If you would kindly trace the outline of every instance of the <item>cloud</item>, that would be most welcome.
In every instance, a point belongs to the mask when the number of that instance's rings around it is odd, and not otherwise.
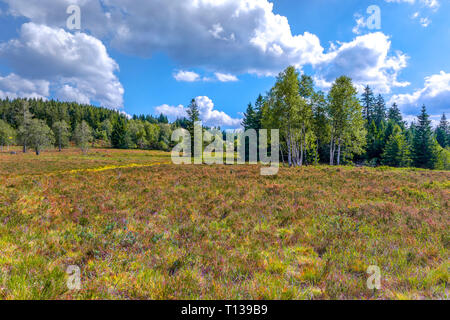
[[[353,41],[345,43],[340,43],[338,47],[326,54],[322,63],[316,66],[316,73],[315,77],[318,85],[324,88],[329,88],[334,80],[339,76],[346,75],[352,78],[357,87],[361,90],[365,85],[369,85],[377,91],[381,93],[390,93],[392,87],[404,87],[410,84],[407,82],[399,82],[397,78],[400,71],[407,66],[407,56],[401,52],[398,52],[394,55],[389,55],[391,44],[389,37],[380,32],[376,32],[356,37]]]
[[[427,27],[432,23],[432,20],[428,17],[421,17],[419,12],[415,12],[411,17],[411,19],[415,20],[419,19],[418,20],[422,27],[426,28]]]
[[[363,16],[362,15],[357,13],[357,14],[354,15],[355,19],[356,25],[352,30],[353,33],[358,35],[362,33],[362,28],[363,30],[366,26],[366,22]]]
[[[389,93],[392,87],[400,87],[408,84],[397,80],[398,74],[406,65],[406,56],[400,52],[391,54],[389,38],[380,32],[364,35],[346,43],[338,43],[326,53],[317,36],[308,32],[293,35],[287,18],[273,12],[273,4],[266,0],[157,0],[142,2],[131,0],[103,0],[100,5],[91,4],[99,0],[86,1],[78,0],[82,13],[82,28],[104,40],[123,53],[146,57],[150,57],[154,52],[164,52],[178,64],[181,69],[174,76],[177,81],[236,81],[239,74],[275,75],[289,65],[293,65],[300,69],[310,65],[317,73],[316,78],[325,85],[330,85],[333,77],[347,74],[355,78],[355,82],[360,86],[368,84],[373,86],[381,92]],[[34,20],[64,28],[67,16],[63,8],[61,16],[55,13],[68,4],[69,0],[62,1],[63,5],[58,4],[58,10],[54,6],[54,1],[46,0],[7,0],[13,13]],[[195,72],[185,71],[195,68],[215,75],[204,77]]]
[[[100,2],[96,0],[63,0],[56,3],[52,0],[5,0],[9,5],[10,14],[25,16],[33,22],[61,28],[65,28],[67,16],[65,10],[69,4],[77,4],[81,7],[82,21],[82,28],[97,38],[108,40],[113,47],[125,53],[149,58],[155,52],[165,52],[184,69],[193,68],[203,68],[211,72],[238,74],[251,73],[261,75],[274,75],[289,65],[300,66],[319,62],[324,53],[318,37],[308,32],[298,35],[293,35],[286,17],[273,13],[273,4],[266,0],[157,0],[142,2],[131,0],[104,0]]]
[[[105,47],[100,40],[83,33],[72,34],[63,30],[33,23],[24,23],[21,28],[19,38],[0,44],[0,59],[5,60],[15,73],[22,77],[35,81],[40,80],[50,82],[56,98],[67,99],[74,99],[79,102],[86,103],[97,101],[103,106],[115,108],[123,106],[123,96],[124,90],[115,73],[118,69],[117,63],[109,56]]]
[[[186,109],[183,105],[173,106],[172,106],[165,104],[162,105],[154,108],[157,114],[163,114],[170,118],[172,120],[174,120],[178,118],[182,118],[187,117]]]
[[[426,18],[421,18],[420,20],[420,24],[424,27],[426,28],[427,27],[431,24],[431,20],[429,18],[425,17]]]
[[[216,73],[215,74],[216,78],[221,82],[234,82],[238,81],[238,78],[235,76],[230,74]]]
[[[190,71],[184,71],[180,70],[174,74],[174,77],[177,81],[182,82],[196,82],[200,81],[207,82],[217,81],[222,82],[234,82],[239,81],[237,77],[231,74],[220,73],[218,72],[214,73],[214,77],[209,77],[207,76],[201,77],[198,73]]]
[[[231,117],[222,111],[215,110],[213,101],[209,97],[205,96],[197,96],[195,100],[199,108],[200,118],[206,126],[216,126],[235,128],[239,128],[243,119],[236,119]],[[182,105],[174,106],[170,106],[165,104],[155,108],[156,113],[159,114],[161,113],[167,116],[172,120],[174,120],[177,118],[188,117],[186,112],[187,108]]]
[[[14,99],[19,97],[26,98],[38,98],[45,99],[49,94],[49,88],[50,82],[43,80],[31,80],[22,78],[16,74],[12,73],[5,77],[0,77],[0,98],[3,99],[7,97]]]
[[[421,5],[434,10],[438,9],[440,6],[440,4],[438,0],[422,0],[418,1],[414,0],[385,0],[386,2],[393,3],[404,3],[413,4],[420,3]]]
[[[197,73],[189,71],[178,71],[175,75],[174,73],[174,77],[177,81],[190,82],[200,81],[200,77]]]
[[[439,115],[445,112],[449,113],[450,89],[450,73],[442,71],[438,74],[434,74],[425,78],[424,87],[415,91],[410,94],[400,94],[392,96],[389,103],[391,104],[395,102],[398,104],[404,114],[409,115],[416,115],[419,113],[421,105],[426,105],[428,112],[432,115]]]

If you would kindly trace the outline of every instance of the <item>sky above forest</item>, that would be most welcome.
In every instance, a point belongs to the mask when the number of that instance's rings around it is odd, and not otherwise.
[[[359,91],[367,84],[384,96],[389,105],[396,101],[407,121],[412,121],[424,103],[435,122],[441,114],[450,111],[450,0],[276,0],[148,0],[0,0],[0,98],[32,97],[92,104],[117,109],[128,114],[165,114],[172,120],[185,115],[186,108],[192,98],[196,98],[205,125],[226,128],[238,128],[247,105],[272,87],[279,72],[290,65],[313,77],[317,88],[327,92],[335,78],[344,75],[350,76]],[[76,10],[67,10],[73,4],[80,9],[79,24]]]

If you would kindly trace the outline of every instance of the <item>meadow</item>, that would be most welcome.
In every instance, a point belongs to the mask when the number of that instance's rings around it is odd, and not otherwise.
[[[450,172],[410,169],[311,166],[299,168],[281,168],[277,176],[261,176],[259,166],[243,165],[239,166],[173,165],[169,153],[154,151],[124,151],[92,148],[86,156],[74,148],[60,152],[44,152],[38,157],[32,153],[0,153],[0,299],[449,299],[449,281],[450,217],[449,212]],[[81,268],[81,290],[68,290],[66,269],[72,264]],[[367,268],[372,265],[380,266],[381,274],[381,289],[367,289]]]

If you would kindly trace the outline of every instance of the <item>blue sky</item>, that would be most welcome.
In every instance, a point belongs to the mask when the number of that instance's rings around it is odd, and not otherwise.
[[[264,0],[155,0],[147,1],[119,0],[0,0],[0,97],[36,97],[70,100],[117,108],[129,114],[156,114],[163,112],[173,119],[184,114],[185,108],[192,98],[197,98],[204,122],[226,128],[238,127],[248,102],[254,101],[259,93],[264,94],[274,83],[276,74],[289,65],[294,65],[301,71],[313,76],[319,89],[327,91],[335,77],[345,74],[351,76],[359,90],[368,83],[378,93],[382,93],[389,103],[396,101],[407,119],[412,120],[424,102],[435,120],[450,109],[450,25],[448,21],[450,0],[380,0],[376,1],[346,0],[280,0],[271,2]],[[67,26],[67,8],[77,4],[81,13],[81,30],[70,30]],[[380,26],[371,27],[370,21],[378,21],[377,16],[367,12],[368,6],[379,7]]]

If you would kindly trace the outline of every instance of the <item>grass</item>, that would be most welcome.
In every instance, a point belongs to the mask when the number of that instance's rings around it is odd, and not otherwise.
[[[76,149],[48,153],[37,157],[33,153],[0,154],[0,299],[448,299],[450,230],[449,208],[450,172],[383,168],[327,167],[281,168],[278,176],[262,177],[258,166],[177,166],[170,163],[170,153],[150,151],[126,151],[95,149],[84,156]],[[68,290],[66,269],[71,264],[81,268],[81,290]],[[369,290],[366,285],[369,265],[379,265],[381,273],[381,290]]]

